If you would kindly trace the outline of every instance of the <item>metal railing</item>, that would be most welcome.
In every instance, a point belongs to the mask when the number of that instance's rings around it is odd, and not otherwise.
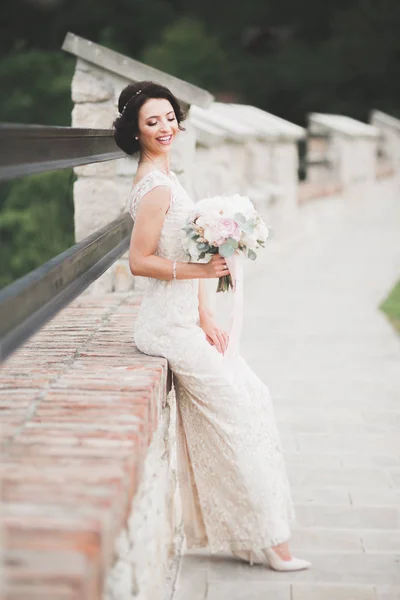
[[[58,312],[79,295],[128,249],[132,223],[130,215],[125,213],[112,222],[0,291],[0,361],[5,359]],[[115,159],[125,155],[116,146],[111,130],[99,130],[12,124],[0,124],[0,180],[8,180],[36,173]]]
[[[124,156],[123,152],[116,146],[111,130],[101,130],[35,125],[7,124],[2,123],[0,127],[0,180],[8,180],[36,173],[115,159]]]

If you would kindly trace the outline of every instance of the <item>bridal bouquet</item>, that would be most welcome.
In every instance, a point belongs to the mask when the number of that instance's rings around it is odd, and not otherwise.
[[[268,228],[248,197],[236,194],[232,196],[217,196],[200,200],[188,217],[184,229],[186,233],[187,248],[192,257],[197,256],[198,260],[205,258],[207,254],[212,255],[218,253],[228,259],[236,254],[242,254],[251,260],[255,260],[257,256],[256,250],[264,245],[269,235]],[[217,292],[224,292],[234,287],[231,274],[219,278]]]

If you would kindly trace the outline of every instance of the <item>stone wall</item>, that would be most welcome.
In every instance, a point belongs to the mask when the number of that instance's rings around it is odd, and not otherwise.
[[[161,414],[159,423],[147,452],[141,483],[132,503],[127,521],[115,542],[113,564],[107,576],[104,600],[149,600],[163,600],[165,584],[170,562],[180,549],[181,533],[181,521],[180,502],[176,476],[175,437],[176,406],[174,393],[170,393]]]
[[[298,159],[297,140],[306,133],[299,127],[254,107],[248,106],[213,103],[207,110],[194,108],[191,115],[197,138],[196,159],[194,170],[194,186],[196,200],[202,197],[221,194],[238,193],[249,196],[264,218],[272,225],[279,236],[284,237],[297,218]]]
[[[297,148],[295,142],[281,142],[269,143],[252,140],[244,143],[226,140],[222,143],[214,145],[208,147],[202,144],[197,144],[195,161],[193,169],[193,195],[196,200],[214,195],[239,193],[248,196],[265,219],[273,224],[276,231],[281,235],[285,235],[286,229],[293,224],[297,214],[298,162]]]
[[[298,153],[295,141],[281,141],[274,144],[272,149],[271,166],[271,176],[270,181],[277,186],[275,193],[271,193],[271,216],[273,225],[276,230],[280,229],[283,237],[286,234],[291,235],[292,228],[296,225],[298,207],[297,200],[298,178]]]
[[[193,195],[195,200],[216,195],[234,193],[240,193],[245,191],[246,185],[246,168],[247,158],[245,145],[235,142],[227,141],[224,143],[207,147],[200,144],[197,145],[192,174],[192,179]]]
[[[332,135],[332,142],[334,162],[334,167],[338,174],[339,181],[347,188],[362,182],[371,183],[375,180],[376,156],[376,139],[357,137],[351,137],[339,134]]]
[[[307,173],[306,178],[308,183],[318,186],[322,186],[334,182],[338,182],[339,178],[338,174],[335,170],[335,164],[332,155],[332,146],[328,135],[319,137],[310,133],[307,140],[307,146],[306,163]]]

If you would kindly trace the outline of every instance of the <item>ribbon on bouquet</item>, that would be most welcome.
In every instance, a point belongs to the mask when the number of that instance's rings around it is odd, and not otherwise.
[[[225,257],[233,282],[233,290],[234,294],[232,310],[230,316],[231,318],[229,336],[229,341],[227,349],[225,353],[225,357],[231,358],[239,353],[239,343],[243,321],[243,271],[242,256],[239,254],[235,253],[230,257]]]

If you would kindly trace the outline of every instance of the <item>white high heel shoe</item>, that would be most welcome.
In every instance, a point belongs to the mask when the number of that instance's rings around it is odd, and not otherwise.
[[[262,551],[268,561],[269,566],[273,569],[279,571],[294,571],[306,569],[311,567],[311,563],[308,561],[299,558],[293,557],[289,560],[285,560],[281,559],[275,551],[271,548],[266,548],[262,550]]]

